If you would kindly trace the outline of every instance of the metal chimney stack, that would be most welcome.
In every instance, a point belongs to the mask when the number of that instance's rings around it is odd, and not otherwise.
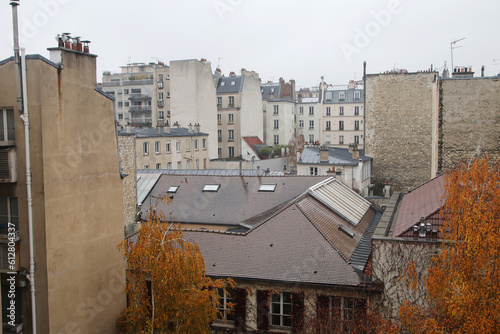
[[[21,62],[19,41],[18,26],[18,19],[17,6],[19,6],[19,0],[13,0],[9,3],[12,7],[13,27],[14,56],[16,76],[17,108],[19,113],[23,114],[23,104],[22,81],[22,67]]]

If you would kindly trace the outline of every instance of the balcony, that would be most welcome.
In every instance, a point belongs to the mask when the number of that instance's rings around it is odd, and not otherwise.
[[[148,95],[142,94],[131,94],[129,98],[129,100],[138,100],[151,101],[152,99],[152,97]]]
[[[129,112],[134,113],[151,113],[152,109],[151,106],[135,106],[130,108],[129,107]]]
[[[13,183],[17,182],[17,159],[16,148],[9,148],[5,149],[0,149],[0,183]]]

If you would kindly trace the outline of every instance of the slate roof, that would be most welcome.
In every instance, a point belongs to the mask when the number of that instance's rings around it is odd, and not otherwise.
[[[314,103],[319,103],[319,97],[308,97],[306,98],[300,98],[298,101],[299,104]]]
[[[364,91],[362,85],[356,85],[356,89],[349,89],[347,85],[338,85],[334,86],[329,86],[325,89],[324,102],[325,104],[340,103],[362,103],[364,98]],[[354,98],[354,92],[357,91],[361,94],[358,100]],[[339,95],[340,92],[344,92],[345,94],[344,100],[341,101]],[[328,92],[332,93],[332,98],[330,99],[326,98],[329,96]]]
[[[397,215],[394,223],[393,236],[400,236],[420,222],[420,218],[423,217],[427,218],[439,211],[444,203],[443,197],[445,193],[444,185],[446,173],[436,177],[403,195],[398,208]]]
[[[295,176],[291,177],[269,176],[262,177],[252,176],[195,175],[171,175],[163,174],[145,200],[147,204],[149,196],[153,198],[168,194],[167,190],[172,186],[180,186],[176,193],[173,194],[172,204],[158,203],[157,208],[174,221],[181,223],[190,223],[231,226],[238,226],[242,222],[258,214],[273,208],[302,194],[311,186],[326,179],[326,176]],[[275,192],[259,192],[260,184],[276,184]],[[217,192],[207,192],[202,191],[206,184],[221,184]],[[150,208],[143,204],[142,211],[142,217],[146,217],[146,211]],[[156,204],[156,199],[151,201]]]
[[[123,130],[117,133],[120,135],[127,135],[134,134],[138,138],[142,138],[165,137],[179,137],[202,136],[208,136],[208,134],[203,132],[195,133],[189,133],[189,130],[187,128],[183,128],[171,127],[169,133],[165,132],[157,134],[156,128],[143,128],[131,127],[129,131]]]
[[[358,166],[358,159],[353,159],[351,154],[347,148],[329,147],[329,158],[328,163],[324,162],[320,162],[320,155],[318,146],[308,146],[310,147],[305,147],[299,159],[298,164],[313,164],[324,165],[347,166]],[[364,149],[359,149],[359,158],[364,162],[369,160],[373,160],[373,158],[365,155]]]
[[[244,75],[236,75],[238,76],[220,77],[218,80],[217,88],[216,92],[217,94],[228,93],[237,93],[242,91],[244,81],[245,77]],[[224,83],[224,85],[221,84]]]
[[[270,95],[272,90],[274,89],[274,92],[272,93],[274,97],[274,99],[279,99],[280,97],[280,84],[278,83],[274,83],[270,84],[262,84],[261,87],[262,98],[265,100],[269,99],[269,95]]]

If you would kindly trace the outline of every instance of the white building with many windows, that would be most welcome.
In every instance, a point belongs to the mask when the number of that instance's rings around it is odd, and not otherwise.
[[[316,142],[321,140],[321,130],[322,126],[321,121],[321,109],[320,98],[299,98],[296,105],[295,112],[296,124],[296,132],[298,136],[302,135],[304,142],[310,143],[312,144]]]

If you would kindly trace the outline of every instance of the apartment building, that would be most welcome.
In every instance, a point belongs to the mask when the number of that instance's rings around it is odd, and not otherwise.
[[[128,127],[119,132],[119,136],[135,136],[136,140],[136,150],[135,155],[137,168],[142,169],[207,169],[209,165],[209,142],[207,133],[200,132],[200,126],[196,124],[183,128],[176,126],[172,127],[168,126],[164,127],[158,126],[155,128],[140,128]]]
[[[278,83],[269,82],[261,85],[261,90],[264,116],[263,120],[264,124],[264,143],[270,146],[280,144],[288,144],[293,138],[295,134],[295,104],[296,102],[295,81],[291,80],[285,84],[284,78],[280,78]]]
[[[116,118],[119,126],[124,128],[127,124],[137,127],[147,127],[156,126],[159,122],[162,124],[169,124],[168,118],[170,113],[170,73],[169,66],[164,65],[161,61],[157,63],[132,63],[125,66],[121,66],[121,73],[112,73],[108,71],[103,73],[102,82],[102,89],[108,94],[114,97]]]
[[[217,93],[217,120],[218,128],[217,132],[218,144],[218,157],[224,159],[229,158],[240,157],[245,160],[251,160],[252,155],[248,154],[242,154],[243,137],[254,137],[263,138],[263,124],[262,101],[260,90],[260,79],[257,73],[243,69],[241,71],[241,75],[237,75],[232,71],[228,77],[220,76],[220,70],[216,69]]]
[[[115,247],[123,240],[123,192],[119,161],[112,99],[97,88],[96,75],[96,58],[80,40],[63,35],[57,47],[50,49],[50,60],[40,55],[28,55],[23,61],[22,80],[24,88],[22,97],[16,92],[17,64],[13,57],[0,61],[0,77],[7,79],[0,82],[0,114],[2,121],[0,129],[0,242],[0,270],[2,282],[2,321],[10,333],[33,333],[32,327],[36,320],[37,333],[116,333],[116,319],[127,303],[123,290],[125,283],[125,261]],[[14,312],[5,313],[8,305],[14,305]],[[16,229],[12,238],[10,227]],[[31,170],[26,174],[28,161]],[[11,252],[12,242],[15,250]]]
[[[295,118],[296,134],[303,137],[304,142],[310,143],[312,144],[321,139],[321,130],[322,126],[321,119],[321,108],[320,99],[317,97],[304,97],[298,99],[295,108]]]

